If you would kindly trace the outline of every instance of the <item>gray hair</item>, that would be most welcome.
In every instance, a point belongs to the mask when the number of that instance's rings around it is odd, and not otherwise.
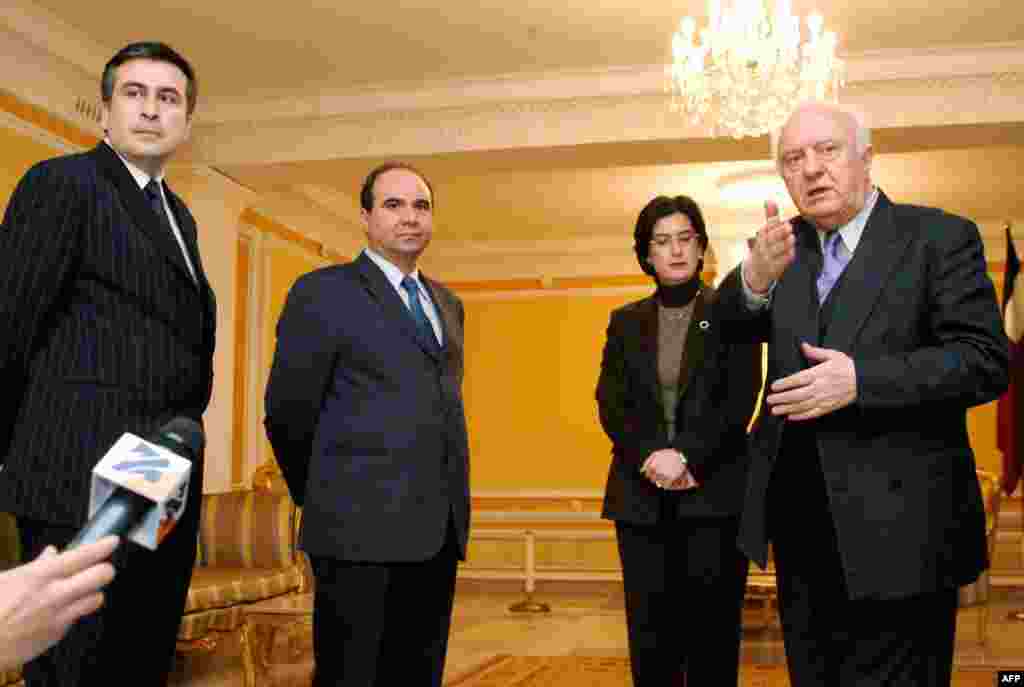
[[[782,174],[780,150],[782,130],[797,113],[806,109],[825,109],[841,115],[852,120],[855,132],[854,141],[856,155],[861,157],[871,144],[871,130],[867,125],[863,113],[856,109],[819,101],[805,101],[795,107],[787,119],[781,126],[770,131],[770,140],[771,152],[777,171]]]

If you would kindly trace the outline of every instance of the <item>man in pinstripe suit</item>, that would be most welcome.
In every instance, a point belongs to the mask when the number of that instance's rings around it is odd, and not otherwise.
[[[4,392],[0,406],[0,508],[16,514],[26,557],[34,557],[48,544],[63,548],[86,519],[91,468],[123,432],[147,435],[175,415],[201,420],[211,394],[216,304],[199,256],[196,225],[186,206],[163,182],[165,164],[189,134],[196,93],[194,73],[186,60],[162,43],[138,43],[125,47],[106,64],[101,85],[105,140],[91,151],[47,160],[29,169],[10,199],[0,233],[0,376]],[[132,685],[165,685],[194,559],[203,469],[201,462],[194,466],[187,509],[177,527],[155,553],[125,542],[115,555],[116,576],[100,612],[80,621],[57,646],[25,667],[28,687],[103,684],[130,665]]]

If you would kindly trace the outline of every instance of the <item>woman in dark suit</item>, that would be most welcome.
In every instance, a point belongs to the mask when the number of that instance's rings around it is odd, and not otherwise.
[[[655,197],[640,213],[634,233],[635,251],[642,270],[656,280],[656,294],[616,309],[611,315],[596,394],[602,426],[614,444],[602,516],[615,521],[623,576],[634,687],[666,687],[682,684],[728,686],[737,683],[742,602],[748,564],[735,545],[747,466],[746,429],[761,383],[760,349],[755,345],[724,342],[714,315],[715,290],[699,279],[709,238],[697,203],[685,196]]]

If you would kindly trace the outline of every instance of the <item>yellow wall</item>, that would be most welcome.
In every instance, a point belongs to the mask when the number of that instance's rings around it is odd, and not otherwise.
[[[466,405],[470,431],[473,487],[479,490],[601,490],[609,462],[609,444],[598,423],[593,396],[609,313],[613,308],[646,295],[646,288],[629,291],[571,288],[566,290],[503,292],[470,291],[462,293],[466,307]],[[275,343],[274,328],[289,288],[297,277],[326,263],[314,253],[283,240],[265,241],[266,275],[260,333],[262,370],[269,370]],[[12,129],[0,126],[0,209],[4,207],[18,180],[32,163],[62,152]],[[996,448],[996,403],[972,409],[967,418],[979,466],[999,472],[1001,457]],[[262,388],[253,400],[262,414]],[[262,438],[263,457],[271,457],[269,447]],[[1002,274],[992,274],[999,288]],[[220,293],[222,304],[229,294]]]
[[[284,306],[289,290],[297,278],[324,265],[325,261],[312,253],[279,240],[268,240],[265,244],[265,259],[266,271],[262,334],[262,368],[268,375],[276,345],[276,325]],[[273,452],[264,434],[261,441],[262,453],[265,460],[272,460]],[[256,401],[259,417],[263,418],[263,389]]]
[[[594,396],[607,324],[613,308],[646,295],[643,289],[632,293],[603,293],[580,289],[539,295],[463,294],[466,313],[466,375],[464,391],[470,435],[473,488],[489,490],[532,489],[603,489],[610,458],[610,444],[599,425]]]
[[[594,394],[609,315],[613,308],[645,296],[650,290],[639,289],[630,293],[582,289],[574,290],[509,294],[462,293],[466,311],[466,376],[464,390],[470,437],[473,489],[490,491],[603,489],[608,466],[610,445],[599,424]],[[968,411],[968,426],[979,467],[999,473],[1001,457],[996,448],[996,401]]]

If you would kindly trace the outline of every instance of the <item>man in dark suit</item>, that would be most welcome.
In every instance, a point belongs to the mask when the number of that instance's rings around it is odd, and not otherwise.
[[[47,160],[29,169],[9,201],[0,237],[0,368],[6,392],[0,452],[5,462],[0,478],[0,508],[16,513],[25,556],[36,557],[47,545],[66,546],[86,519],[91,469],[124,431],[147,435],[175,415],[200,420],[211,395],[216,305],[199,256],[195,221],[184,204],[162,181],[167,161],[188,136],[196,95],[195,76],[189,63],[165,44],[139,43],[125,47],[106,64],[101,84],[105,141],[89,152]],[[28,686],[108,683],[130,660],[132,685],[162,685],[166,682],[195,555],[203,464],[194,465],[187,507],[179,524],[155,553],[125,541],[113,558],[118,572],[100,612],[79,622],[58,646],[25,667]]]
[[[739,543],[763,567],[769,539],[773,545],[787,658],[793,687],[912,686],[950,685],[958,586],[973,581],[987,565],[982,500],[966,426],[966,408],[995,399],[1007,385],[1007,347],[978,229],[972,222],[931,208],[894,204],[871,183],[872,152],[868,131],[853,115],[821,103],[798,107],[781,130],[776,161],[800,216],[782,223],[773,204],[767,204],[768,223],[759,230],[747,260],[728,277],[720,290],[722,311],[771,344],[765,399],[755,437]]]
[[[301,546],[311,557],[316,582],[314,612],[315,685],[440,685],[447,646],[457,560],[465,555],[469,524],[468,443],[461,389],[463,370],[463,305],[451,291],[420,273],[416,265],[432,234],[433,192],[425,177],[406,165],[394,163],[373,169],[362,187],[361,202],[368,246],[355,261],[318,270],[299,278],[291,289],[277,328],[277,346],[266,392],[266,430],[294,501],[304,507]]]

